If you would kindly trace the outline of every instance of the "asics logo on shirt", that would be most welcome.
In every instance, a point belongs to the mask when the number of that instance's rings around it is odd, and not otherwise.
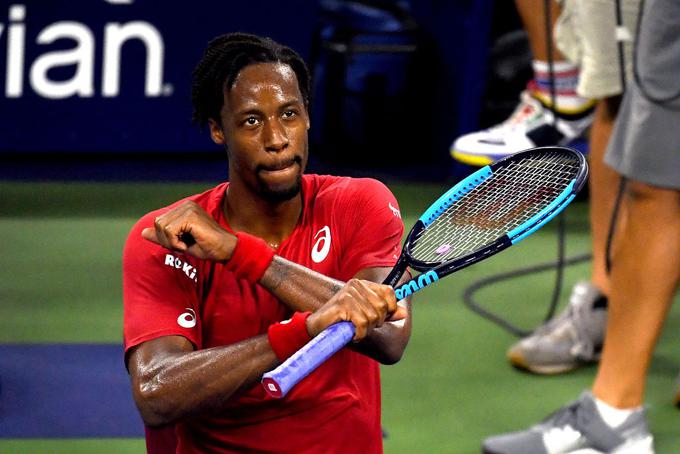
[[[177,323],[184,328],[191,328],[195,327],[196,323],[196,319],[195,312],[193,309],[186,307],[187,312],[182,313],[177,319]]]
[[[176,269],[180,269],[191,279],[195,282],[197,282],[197,271],[195,267],[188,263],[184,262],[179,258],[171,254],[166,254],[164,264],[172,267]]]
[[[331,235],[330,230],[328,226],[325,226],[317,232],[314,237],[316,240],[312,248],[311,255],[312,260],[316,263],[322,262],[327,256],[330,250],[331,240]]]

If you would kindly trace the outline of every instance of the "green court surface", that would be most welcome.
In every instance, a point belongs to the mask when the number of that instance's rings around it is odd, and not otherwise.
[[[383,369],[383,424],[388,434],[384,451],[388,453],[476,453],[484,436],[528,427],[578,395],[593,379],[595,367],[562,376],[540,377],[517,372],[508,365],[504,353],[515,338],[469,311],[461,302],[464,288],[481,277],[553,259],[556,251],[555,222],[518,245],[487,261],[464,270],[427,289],[414,298],[414,333],[402,362]],[[2,260],[0,279],[0,343],[121,343],[122,321],[120,257],[125,236],[136,219],[148,211],[207,188],[212,184],[159,184],[20,183],[0,182],[0,229]],[[671,313],[654,358],[647,388],[650,424],[655,434],[658,454],[680,452],[680,412],[670,402],[675,377],[680,369],[680,338],[674,334],[680,325],[680,309],[676,307]],[[478,293],[479,301],[526,328],[538,324],[544,314],[554,285],[554,273],[547,272],[497,284]],[[102,439],[14,440],[0,439],[0,453],[121,453],[144,452],[143,439]],[[445,188],[440,185],[389,184],[400,202],[406,226]],[[589,251],[586,202],[576,202],[567,211],[567,248],[569,256]],[[572,283],[588,275],[589,263],[568,268],[565,274],[564,302]]]

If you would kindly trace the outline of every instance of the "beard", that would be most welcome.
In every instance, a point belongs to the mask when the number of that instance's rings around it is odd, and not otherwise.
[[[286,186],[277,187],[273,187],[265,182],[265,181],[258,176],[257,181],[259,195],[266,201],[273,204],[284,202],[292,199],[301,193],[302,179],[302,172],[299,172],[296,177],[294,182]]]
[[[290,200],[299,195],[301,191],[302,181],[302,175],[304,171],[303,159],[299,156],[293,157],[293,164],[297,164],[297,170],[294,179],[276,184],[262,177],[261,171],[266,169],[260,166],[256,171],[256,181],[258,194],[268,203],[276,204]]]

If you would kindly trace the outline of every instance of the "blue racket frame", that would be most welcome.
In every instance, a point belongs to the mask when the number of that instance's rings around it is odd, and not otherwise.
[[[561,212],[575,197],[587,181],[588,167],[584,157],[578,151],[563,147],[539,147],[514,154],[478,170],[455,185],[432,204],[423,214],[412,228],[405,241],[402,253],[396,264],[383,283],[393,287],[398,301],[405,298],[450,274],[487,258],[519,242],[539,229]],[[487,179],[498,169],[506,166],[513,161],[524,159],[529,155],[558,152],[571,154],[578,159],[580,171],[567,187],[546,207],[519,226],[501,236],[494,242],[463,257],[438,265],[413,259],[411,253],[415,238],[442,213],[450,206]],[[336,352],[349,343],[355,335],[354,325],[350,322],[340,322],[330,326],[275,369],[263,375],[262,383],[266,391],[273,397],[282,398],[300,381]],[[398,286],[395,286],[408,267],[423,273]]]

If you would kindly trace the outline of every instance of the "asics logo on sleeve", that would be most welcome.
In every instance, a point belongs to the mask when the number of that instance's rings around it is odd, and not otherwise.
[[[388,201],[388,206],[393,213],[393,215],[401,219],[400,209],[399,211],[399,209],[392,206],[390,201],[389,203]]]
[[[195,282],[197,282],[197,272],[196,268],[192,265],[188,263],[184,262],[179,258],[171,254],[166,254],[164,264],[172,267],[179,270],[183,270],[184,274]]]
[[[312,248],[311,255],[312,260],[316,263],[322,262],[327,256],[330,250],[331,242],[331,235],[330,230],[328,226],[325,226],[317,232],[314,237],[316,240]]]
[[[195,312],[193,309],[186,307],[187,312],[182,313],[177,319],[177,323],[184,328],[192,328],[196,326],[196,319]]]

